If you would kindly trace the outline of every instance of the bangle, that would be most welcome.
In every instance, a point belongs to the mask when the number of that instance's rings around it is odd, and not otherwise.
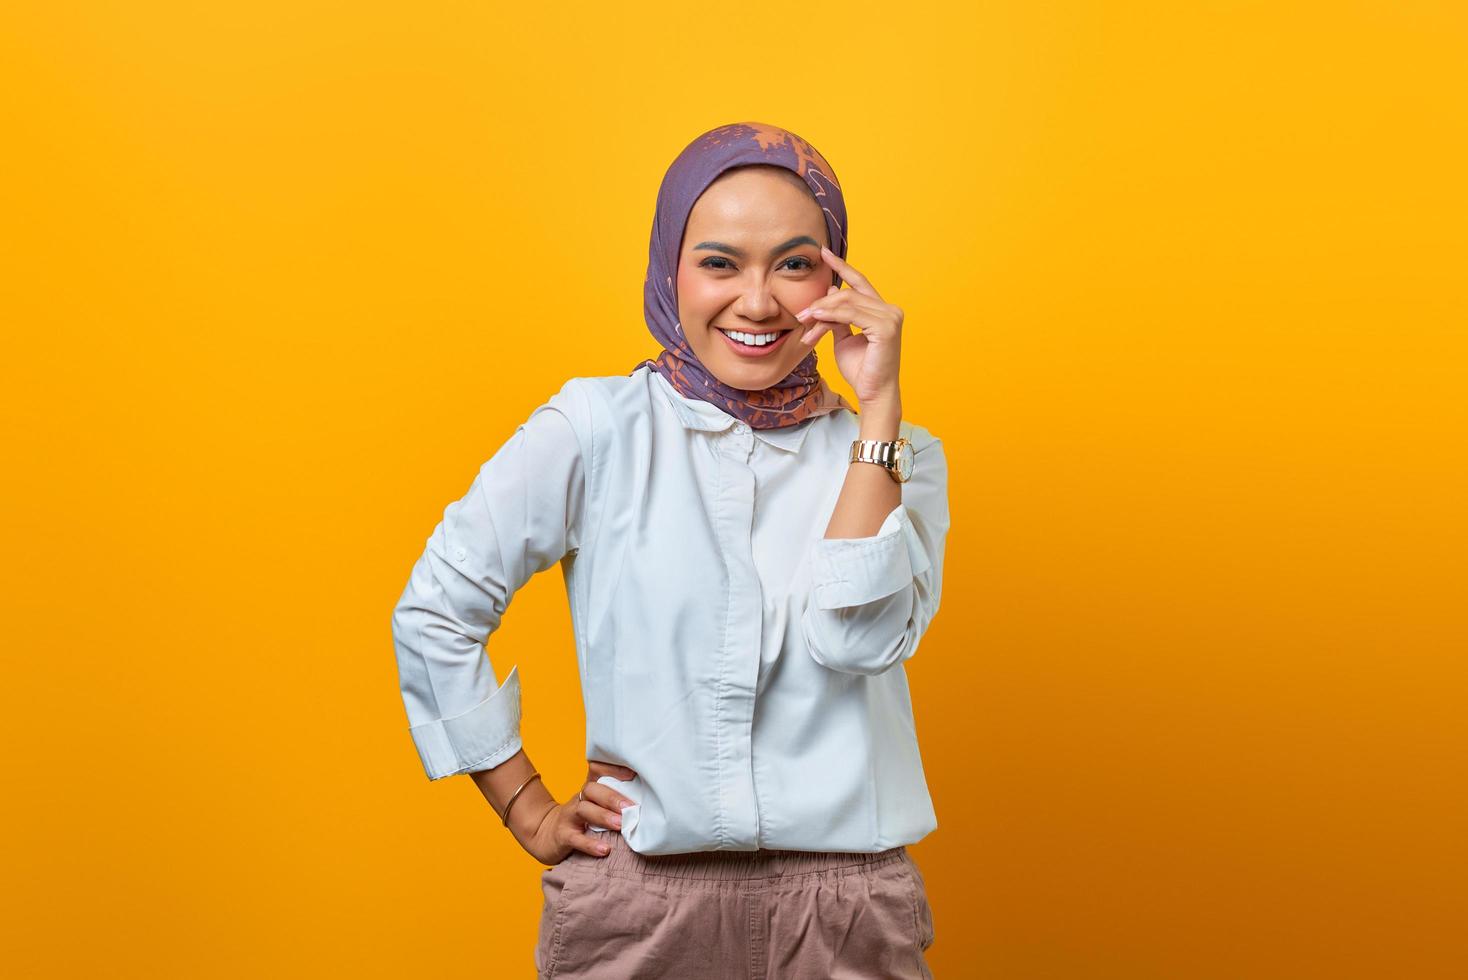
[[[540,773],[536,772],[532,776],[528,778],[516,789],[507,802],[502,817],[503,825],[508,829],[508,818],[512,807],[517,798],[527,785],[532,781],[540,777]]]

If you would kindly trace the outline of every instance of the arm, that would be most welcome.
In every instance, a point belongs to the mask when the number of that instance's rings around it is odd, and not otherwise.
[[[506,803],[518,787],[538,771],[522,748],[501,764],[489,769],[472,771],[469,775],[496,814],[503,814]],[[509,819],[509,830],[522,847],[535,838],[545,819],[558,803],[544,784],[543,779],[537,779],[527,784],[516,799]]]
[[[576,798],[557,804],[523,748],[520,732],[520,690],[517,669],[512,669],[502,685],[497,682],[483,646],[499,625],[512,597],[531,577],[577,551],[586,532],[587,476],[592,470],[594,417],[587,395],[572,379],[548,403],[539,406],[482,468],[465,497],[449,505],[417,563],[391,618],[401,685],[411,735],[430,780],[466,772],[499,817],[522,784],[509,813],[508,829],[525,850],[546,864],[560,863],[572,849],[604,857],[610,846],[590,831],[592,824],[609,830],[620,826],[620,810],[634,805],[597,780],[605,774],[631,780],[636,772],[616,764],[589,760],[588,778]]]
[[[803,614],[802,631],[812,658],[830,669],[857,674],[878,674],[912,657],[939,606],[944,548],[949,523],[946,462],[941,441],[934,439],[916,451],[914,478],[900,485],[879,466],[852,461],[825,536],[814,544],[812,592]],[[892,439],[899,434],[900,409],[883,404],[863,403],[860,438]]]
[[[503,684],[498,683],[483,645],[499,624],[515,592],[537,572],[545,570],[579,547],[584,499],[582,454],[573,420],[585,405],[569,384],[535,411],[481,469],[463,499],[450,503],[415,566],[392,615],[392,626],[401,689],[411,736],[429,779],[493,769],[523,753],[520,735],[520,689],[517,668],[512,668]],[[545,797],[533,783],[516,803],[512,823],[543,808]],[[493,787],[514,777],[513,767],[491,781]],[[488,794],[492,803],[502,803],[517,782],[501,795]]]
[[[868,463],[848,462],[848,471],[825,535],[827,539],[859,538],[875,534],[885,518],[901,501],[901,486],[882,467]],[[898,438],[901,418],[900,397],[888,402],[862,403],[859,418],[859,439],[892,440]]]
[[[949,522],[946,489],[946,465],[940,443],[934,438],[915,450],[914,478],[900,485],[873,463],[851,462],[825,537],[814,542],[813,587],[802,614],[801,630],[813,660],[833,670],[859,674],[878,674],[911,657],[938,607],[944,542]],[[853,288],[844,290],[835,285],[796,316],[803,324],[808,315],[814,324],[801,338],[812,344],[825,332],[832,332],[836,363],[860,400],[860,437],[889,440],[900,433],[901,405],[899,378],[900,344],[905,315],[901,308],[886,302],[867,278],[828,248],[822,248],[822,259]]]

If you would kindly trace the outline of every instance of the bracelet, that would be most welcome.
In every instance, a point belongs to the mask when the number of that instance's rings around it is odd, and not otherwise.
[[[502,817],[503,825],[508,829],[508,818],[512,807],[517,798],[527,785],[532,781],[540,777],[540,773],[536,772],[532,776],[528,778],[516,789],[507,802]]]

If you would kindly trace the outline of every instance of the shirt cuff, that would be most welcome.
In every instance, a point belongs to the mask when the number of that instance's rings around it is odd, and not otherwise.
[[[521,693],[517,664],[496,691],[481,703],[457,716],[412,727],[409,730],[430,781],[458,773],[492,768],[504,762],[520,750]]]
[[[859,605],[893,594],[911,583],[914,577],[926,571],[932,565],[904,504],[899,503],[887,516],[874,536],[859,538],[820,538],[816,543],[813,593],[816,607],[823,609],[833,609]]]

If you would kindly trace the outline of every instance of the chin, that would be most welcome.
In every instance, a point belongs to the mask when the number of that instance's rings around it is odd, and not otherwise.
[[[773,358],[767,360],[743,358],[724,349],[722,337],[709,336],[711,346],[701,350],[695,347],[694,352],[710,374],[727,386],[747,391],[760,390],[773,386],[790,373],[794,365],[783,366]]]
[[[727,385],[743,390],[761,390],[773,386],[790,373],[790,369],[781,369],[775,366],[762,364],[757,366],[740,363],[733,365],[721,364],[717,376]]]

